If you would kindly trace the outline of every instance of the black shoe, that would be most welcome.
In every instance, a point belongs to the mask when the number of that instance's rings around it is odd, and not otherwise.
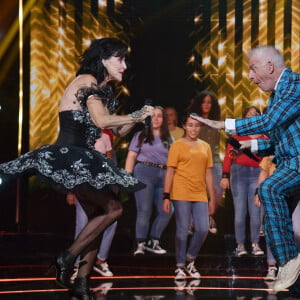
[[[90,289],[89,284],[89,278],[85,277],[77,277],[74,281],[74,283],[71,288],[70,292],[71,296],[75,297],[79,300],[93,300],[96,298]]]
[[[71,278],[73,274],[74,270],[74,264],[76,257],[67,251],[66,251],[57,256],[55,263],[54,262],[56,269],[56,282],[63,287],[68,288],[72,287],[71,286]]]

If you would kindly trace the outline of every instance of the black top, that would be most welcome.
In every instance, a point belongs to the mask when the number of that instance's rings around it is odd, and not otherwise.
[[[60,132],[57,140],[54,145],[45,145],[35,150],[25,154],[12,161],[6,163],[0,164],[0,173],[8,174],[12,175],[33,174],[37,175],[51,184],[55,189],[66,192],[71,191],[75,188],[83,184],[87,184],[92,188],[100,189],[110,185],[117,185],[121,190],[130,191],[136,191],[146,186],[124,170],[117,167],[115,163],[94,149],[95,140],[100,136],[100,129],[96,127],[92,121],[86,106],[86,100],[91,94],[101,101],[109,108],[111,114],[114,109],[117,101],[107,97],[107,95],[112,96],[111,90],[108,91],[98,88],[82,88],[77,94],[77,98],[81,105],[82,110],[76,110],[64,111],[59,113],[60,127]]]

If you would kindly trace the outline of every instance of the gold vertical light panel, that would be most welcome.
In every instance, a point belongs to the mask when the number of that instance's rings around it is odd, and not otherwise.
[[[290,49],[284,48],[284,33],[285,35],[284,28],[284,9],[285,1],[283,0],[278,0],[274,3],[276,6],[275,11],[276,9],[275,28],[274,32],[275,34],[275,45],[274,45],[280,52],[284,54],[286,52],[290,51]]]
[[[59,45],[61,41],[59,38],[59,28],[60,20],[59,7],[52,4],[46,8],[42,4],[38,4],[32,9],[31,16],[31,52],[30,63],[31,63],[30,86],[30,149],[34,149],[44,144],[53,143],[57,135],[58,120],[57,122],[58,103],[60,95],[59,91],[63,91],[60,82],[62,78],[62,66],[59,56]]]
[[[291,21],[292,19],[291,30],[291,67],[292,65],[294,71],[296,72],[300,72],[300,20],[300,5],[299,0],[293,0],[292,3],[292,11],[291,9],[292,16]]]
[[[204,64],[203,74],[207,81],[211,80],[211,84],[216,87],[218,86],[218,80],[217,76],[218,70],[219,45],[221,37],[220,36],[219,12],[219,4],[216,2],[211,8],[211,28],[210,37],[212,42],[207,44],[208,49],[207,53],[210,58],[210,61],[206,64]],[[199,45],[198,52],[201,56],[201,51],[202,47],[200,43]]]
[[[31,11],[31,43],[30,66],[30,149],[34,149],[42,145],[54,143],[57,137],[59,128],[58,117],[59,103],[65,89],[69,82],[74,78],[78,65],[78,59],[83,50],[89,46],[91,40],[105,36],[125,38],[124,33],[115,21],[113,25],[106,14],[106,1],[98,2],[98,7],[96,11],[91,12],[91,0],[82,0],[82,9],[74,6],[74,0],[67,0],[61,1],[55,0],[53,1],[38,1]],[[76,11],[79,16],[80,21],[76,20]],[[119,0],[118,5],[123,4]]]
[[[253,41],[252,45],[250,44],[248,49],[246,53],[247,63],[247,69],[246,73],[248,77],[248,68],[248,59],[247,54],[248,50],[252,48],[252,46],[261,45],[268,45],[268,31],[272,29],[268,25],[272,23],[268,15],[268,0],[259,0],[258,12],[252,17],[252,24],[258,23],[258,35],[252,36],[251,37]],[[258,88],[253,88],[254,84],[250,84],[250,90],[249,99],[246,99],[247,105],[255,105],[262,110],[266,106],[266,102],[269,94],[264,93]],[[249,80],[247,77],[245,80]]]
[[[23,1],[19,0],[19,108],[18,129],[18,156],[21,155],[22,145],[22,135],[23,115]]]
[[[238,91],[237,96],[241,101],[242,106],[246,103],[249,104],[249,101],[251,101],[251,92],[252,88],[249,80],[248,79],[248,60],[247,53],[251,46],[251,31],[252,17],[251,13],[252,5],[251,0],[247,0],[243,2],[242,13],[242,36],[239,42],[241,44],[242,54],[241,62],[242,64],[241,66],[237,65],[235,75],[235,82],[237,86]],[[240,109],[236,111],[233,115],[235,117],[241,117],[242,108],[241,106]]]
[[[229,0],[226,16],[226,27],[224,27],[224,34],[223,32],[224,39],[221,44],[222,50],[223,50],[219,57],[219,64],[220,72],[224,74],[223,77],[222,82],[219,83],[220,88],[220,98],[224,99],[221,104],[222,110],[226,110],[226,105],[230,110],[230,115],[235,111],[231,110],[236,106],[241,107],[241,99],[236,95],[235,82],[235,68],[236,62],[239,58],[241,54],[239,51],[236,51],[235,36],[235,15],[234,2]]]
[[[19,106],[18,129],[18,156],[20,156],[22,151],[22,140],[23,118],[23,1],[19,0],[19,11],[18,15],[19,21]],[[17,185],[16,200],[15,219],[15,223],[19,225],[20,219],[20,181],[18,178]]]

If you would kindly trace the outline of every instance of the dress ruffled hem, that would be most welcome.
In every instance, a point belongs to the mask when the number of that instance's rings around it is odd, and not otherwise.
[[[83,184],[88,184],[92,189],[100,190],[105,187],[113,185],[126,192],[134,192],[145,187],[145,184],[141,182],[123,169],[117,167],[114,162],[95,150],[90,150],[86,148],[75,146],[44,145],[40,148],[22,155],[16,159],[0,165],[0,172],[14,176],[30,175],[36,175],[60,192],[66,192],[71,191]]]

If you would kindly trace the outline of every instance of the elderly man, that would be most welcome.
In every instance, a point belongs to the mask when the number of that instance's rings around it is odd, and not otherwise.
[[[291,286],[297,280],[300,270],[300,256],[294,240],[292,225],[287,202],[288,196],[300,189],[300,74],[294,73],[285,66],[282,55],[273,46],[259,46],[249,51],[249,78],[264,91],[272,91],[265,114],[245,119],[227,119],[223,121],[215,121],[192,116],[205,124],[214,128],[223,129],[228,133],[235,133],[242,136],[251,134],[268,133],[270,140],[254,140],[242,144],[241,148],[251,147],[251,152],[256,152],[261,156],[275,154],[277,168],[273,175],[263,181],[258,190],[258,194],[265,210],[265,233],[272,252],[279,266],[278,278],[274,283],[273,288],[275,292]]]

